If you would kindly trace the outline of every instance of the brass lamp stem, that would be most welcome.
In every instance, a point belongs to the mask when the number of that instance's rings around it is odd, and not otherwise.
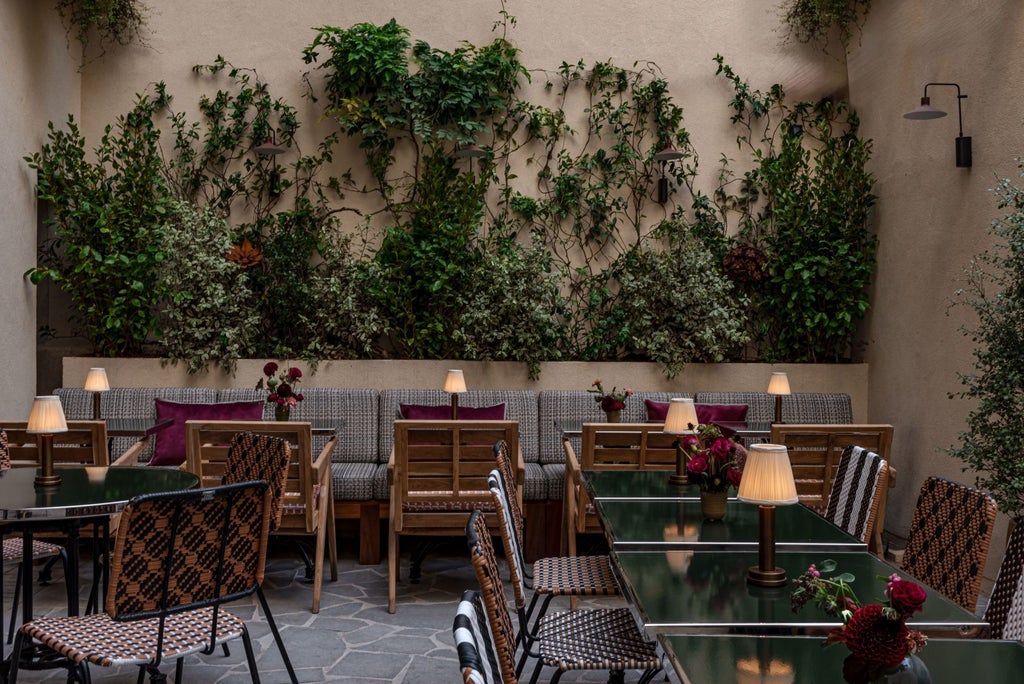
[[[458,393],[451,393],[451,420],[457,420],[458,410]]]
[[[782,395],[775,395],[775,407],[774,422],[777,424],[782,424]]]
[[[684,485],[689,483],[686,467],[687,463],[686,455],[683,449],[681,440],[677,438],[674,443],[676,454],[676,464],[675,473],[669,476],[669,480],[671,484],[680,485]]]
[[[748,571],[747,582],[753,585],[765,587],[782,587],[787,583],[785,569],[775,566],[775,513],[776,507],[772,505],[759,505],[759,524],[758,565],[750,567]]]
[[[40,434],[37,439],[37,446],[40,456],[40,472],[34,479],[34,485],[41,487],[53,487],[58,486],[61,482],[61,476],[54,473],[53,460],[53,450],[54,434]]]
[[[93,420],[101,420],[100,405],[101,407],[101,393],[96,390],[93,394]]]

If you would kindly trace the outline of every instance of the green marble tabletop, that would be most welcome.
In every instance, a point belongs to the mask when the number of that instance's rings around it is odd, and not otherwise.
[[[644,499],[699,499],[700,491],[697,485],[680,485],[670,484],[668,477],[675,471],[669,470],[586,470],[582,472],[582,481],[588,495],[594,501],[609,499],[637,500]],[[735,489],[730,489],[730,497],[735,499]]]
[[[661,643],[670,662],[684,684],[745,684],[749,682],[774,682],[790,684],[843,684],[843,661],[850,653],[841,643],[824,648],[820,637],[774,637],[715,635],[660,636]],[[932,684],[963,684],[970,681],[979,684],[1019,684],[1024,678],[1024,645],[1015,641],[998,641],[983,639],[931,639],[918,655],[928,669]]]
[[[62,477],[62,483],[54,487],[35,487],[33,481],[38,469],[29,467],[17,467],[0,472],[0,520],[23,520],[45,518],[66,518],[108,515],[122,510],[130,498],[137,495],[190,489],[198,485],[198,479],[195,475],[176,468],[117,466],[58,466],[53,470]]]
[[[751,586],[746,583],[747,569],[758,564],[757,552],[697,551],[612,552],[612,561],[632,610],[648,634],[713,633],[739,633],[778,634],[823,633],[840,624],[838,619],[829,617],[814,605],[806,605],[795,615],[790,608],[790,586],[773,589]],[[830,558],[837,562],[839,570],[854,574],[853,590],[864,603],[884,600],[884,578],[899,570],[870,553],[813,550],[800,552],[778,552],[775,563],[785,570],[790,582],[804,572],[810,564]],[[986,623],[929,587],[924,609],[907,623],[928,634],[958,637],[977,635],[985,631]]]
[[[728,502],[726,517],[720,521],[704,521],[699,500],[644,500],[598,499],[595,504],[612,549],[626,551],[686,549],[753,551],[757,548],[760,527],[758,506],[734,500]],[[811,546],[825,550],[867,551],[866,544],[837,527],[813,511],[801,505],[776,507],[776,550],[781,551],[798,551]]]

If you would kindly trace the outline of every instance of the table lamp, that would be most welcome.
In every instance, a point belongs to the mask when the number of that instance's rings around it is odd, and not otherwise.
[[[27,423],[26,433],[38,435],[37,442],[40,458],[40,473],[35,477],[34,482],[38,487],[53,487],[61,484],[61,476],[54,473],[53,460],[53,442],[55,433],[67,432],[68,429],[59,396],[36,396]]]
[[[782,396],[791,394],[788,378],[785,372],[773,372],[770,378],[767,393],[775,396],[775,409],[774,422],[782,424]]]
[[[448,370],[444,385],[444,391],[451,394],[451,409],[452,413],[451,420],[457,420],[458,406],[458,394],[463,393],[467,391],[464,375],[462,370],[455,369],[453,370]]]
[[[779,505],[790,505],[799,503],[787,448],[783,445],[769,444],[753,444],[748,449],[748,455],[743,471],[737,497],[740,501],[759,505],[758,565],[748,569],[747,583],[763,587],[783,587],[787,581],[784,569],[775,566],[775,507]]]
[[[101,420],[100,405],[100,396],[102,392],[108,391],[110,387],[106,373],[104,368],[91,368],[88,373],[84,385],[84,389],[93,393],[93,420]]]
[[[668,434],[683,435],[691,435],[695,433],[698,426],[698,420],[693,399],[689,398],[671,398],[667,411],[663,431]],[[675,473],[669,476],[670,483],[678,485],[688,484],[689,480],[686,468],[687,458],[683,448],[681,439],[677,438],[674,444],[676,451],[676,468]]]

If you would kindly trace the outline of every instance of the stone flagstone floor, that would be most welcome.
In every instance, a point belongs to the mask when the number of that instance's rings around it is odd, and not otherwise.
[[[476,588],[476,580],[462,544],[456,539],[426,556],[420,584],[399,583],[397,614],[391,615],[386,612],[387,564],[360,566],[346,550],[351,544],[341,544],[338,582],[328,582],[329,571],[326,567],[321,610],[316,616],[310,612],[311,590],[298,557],[287,544],[272,544],[264,589],[300,682],[321,682],[425,684],[461,682],[450,629],[458,599],[466,588]],[[231,655],[191,656],[186,660],[184,679],[190,684],[250,682],[241,641],[230,642]],[[247,620],[256,650],[261,680],[267,684],[286,684],[288,677],[267,624],[254,602],[233,604],[231,611]],[[58,563],[51,585],[35,588],[36,614],[59,614],[65,609],[62,576]],[[136,682],[137,668],[90,668],[93,682]],[[19,673],[19,682],[65,681],[64,670]],[[15,572],[12,563],[4,567],[4,626],[6,631]],[[566,673],[562,682],[606,682],[607,673]],[[173,680],[173,662],[161,669]],[[408,577],[408,554],[402,567],[403,579]],[[88,577],[83,577],[83,601],[88,588]],[[627,682],[637,681],[637,673],[628,673]],[[555,602],[551,610],[568,608]],[[551,669],[540,678],[547,682]]]

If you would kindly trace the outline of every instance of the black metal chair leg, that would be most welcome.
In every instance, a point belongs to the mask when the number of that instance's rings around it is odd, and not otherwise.
[[[7,684],[16,684],[20,657],[19,655],[22,649],[22,644],[24,637],[23,633],[19,631],[15,638],[11,657],[9,661],[10,665],[7,675]]]
[[[184,684],[183,674],[184,659],[185,658],[181,657],[177,659],[175,666],[175,680],[176,684]]]
[[[242,632],[242,639],[251,678],[252,684],[260,684],[260,679],[250,637],[247,628],[243,625]]]
[[[12,605],[10,622],[8,632],[6,639],[6,643],[10,643],[14,640],[15,626],[19,621],[17,617],[23,576],[23,563],[19,562],[17,568],[15,590],[12,599]]]
[[[269,607],[261,587],[258,587],[256,593],[269,626],[271,630],[291,680],[292,684],[298,684],[298,680],[290,659],[286,650],[278,628]]]

